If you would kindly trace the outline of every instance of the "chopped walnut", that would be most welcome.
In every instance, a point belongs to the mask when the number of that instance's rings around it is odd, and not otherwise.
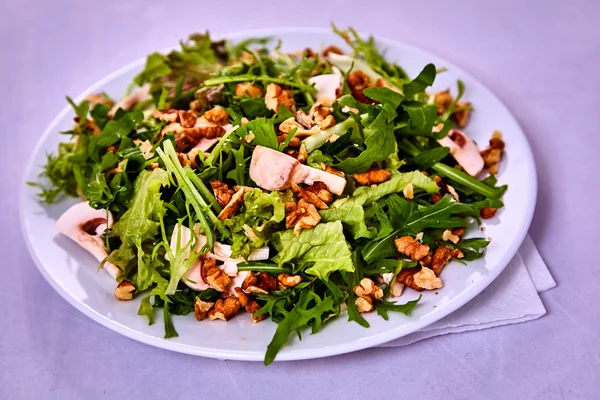
[[[367,296],[361,296],[356,298],[355,303],[357,310],[361,313],[365,313],[370,312],[374,310],[374,306],[371,297]]]
[[[404,189],[403,190],[403,194],[406,199],[410,199],[409,200],[414,198],[414,187],[412,183],[408,183]]]
[[[279,85],[272,83],[267,86],[265,98],[265,104],[267,107],[269,109],[276,112],[281,104],[285,105],[291,111],[295,112],[295,102],[291,91],[282,89]]]
[[[433,255],[430,268],[434,272],[436,276],[439,276],[443,268],[449,263],[452,258],[452,249],[448,247],[444,246],[439,246],[435,251]]]
[[[194,307],[194,312],[195,318],[199,321],[201,321],[205,319],[208,313],[215,303],[213,302],[206,302],[202,300],[198,297],[196,297]]]
[[[281,123],[278,128],[280,132],[286,134],[290,133],[295,127],[297,131],[300,130],[304,130],[304,127],[293,118],[295,117],[291,117],[281,122]]]
[[[459,249],[453,249],[451,252],[452,257],[457,259],[461,259],[464,258],[464,253]]]
[[[433,203],[437,203],[443,198],[445,194],[449,194],[453,196],[456,201],[459,202],[459,197],[455,190],[452,186],[448,185],[438,176],[434,176],[433,178],[435,182],[439,189],[439,193],[432,193],[432,199]]]
[[[321,200],[328,204],[330,204],[333,200],[333,195],[328,189],[327,185],[323,182],[319,181],[315,181],[312,185],[307,186],[302,190],[316,194]]]
[[[322,120],[319,124],[319,127],[323,130],[333,127],[336,123],[335,118],[332,116],[334,115],[328,115],[327,117]]]
[[[125,301],[131,300],[133,298],[133,294],[136,289],[132,283],[128,281],[122,280],[117,286],[114,291],[114,295],[118,300]]]
[[[300,199],[291,212],[286,216],[286,228],[294,227],[294,233],[299,234],[304,229],[310,229],[317,225],[320,222],[321,218],[315,206],[309,203],[304,199]],[[287,208],[291,209],[291,205],[286,207]]]
[[[470,115],[470,111],[471,102],[464,102],[460,101],[456,103],[456,107],[460,110],[453,113],[452,117],[456,122],[459,128],[463,128],[467,126],[469,119]]]
[[[451,231],[452,234],[458,236],[459,238],[463,236],[465,233],[465,228],[461,227],[457,227],[459,228],[452,228]]]
[[[216,265],[216,260],[206,255],[202,255],[200,259],[201,263],[201,273],[202,277],[209,286],[219,291],[223,292],[231,283],[231,279],[221,268]]]
[[[437,107],[437,111],[438,115],[443,114],[451,104],[453,102],[453,98],[449,90],[445,90],[434,94],[433,97],[433,102]]]
[[[497,174],[499,170],[499,164],[502,158],[503,152],[505,148],[505,144],[502,139],[502,135],[499,131],[495,131],[490,139],[488,147],[481,152],[481,156],[483,157],[485,164],[489,169],[491,174]]]
[[[263,89],[248,82],[240,83],[236,84],[235,95],[238,97],[244,97],[246,94],[252,98],[264,97],[264,93]]]
[[[347,83],[354,98],[360,102],[367,104],[373,104],[372,100],[367,98],[363,93],[363,89],[374,86],[371,82],[369,77],[363,72],[359,70],[348,73],[347,79]]]
[[[210,182],[212,188],[218,203],[221,206],[226,206],[229,202],[234,193],[234,191],[229,188],[228,185],[222,182],[216,180]]]
[[[409,257],[414,261],[418,261],[422,259],[428,255],[430,249],[428,245],[420,243],[410,236],[405,236],[395,240],[395,245],[397,249],[400,253],[404,254]]]
[[[383,290],[378,286],[370,279],[366,277],[361,280],[359,284],[353,288],[353,292],[360,297],[369,296],[373,298],[373,300],[381,300],[383,297]]]
[[[484,207],[480,210],[480,214],[481,218],[485,219],[489,219],[494,217],[496,214],[498,209],[496,208],[488,207]]]
[[[301,188],[293,182],[291,188],[293,193],[297,195],[299,199],[304,199],[307,203],[311,204],[320,210],[324,210],[329,208],[326,203],[318,194],[321,191],[327,192],[327,189],[312,189],[310,190]],[[322,197],[326,197],[323,194]],[[322,182],[320,184],[324,185]]]
[[[177,122],[179,118],[179,115],[178,110],[174,109],[170,109],[168,110],[155,110],[151,113],[152,118],[161,120],[167,122]]]
[[[279,274],[277,278],[278,280],[283,286],[288,287],[293,287],[297,285],[302,281],[302,277],[297,275],[292,276],[287,274]]]
[[[214,123],[220,126],[228,125],[229,121],[229,116],[223,108],[219,107],[215,107],[205,112],[203,116],[209,122]]]
[[[387,181],[391,179],[391,174],[389,171],[375,168],[370,168],[367,172],[361,173],[353,174],[353,177],[357,184],[363,186],[369,186],[373,184],[379,184]]]
[[[246,187],[242,187],[233,194],[229,202],[225,205],[223,209],[217,217],[221,220],[229,219],[235,215],[239,210],[244,201],[244,195],[250,188]]]
[[[330,166],[329,166],[325,169],[325,173],[326,172],[342,177],[345,177],[345,173],[342,171]]]
[[[442,281],[439,277],[438,278],[432,269],[426,267],[422,267],[420,271],[419,271],[412,276],[414,285],[422,289],[428,290],[432,290],[440,288],[444,285]]]
[[[255,317],[254,314],[261,308],[259,303],[254,299],[252,295],[244,293],[242,289],[237,286],[234,290],[240,302],[241,306],[245,308],[250,315],[253,322],[258,322],[266,318],[267,314],[263,314],[258,317]]]
[[[211,310],[207,313],[210,320],[215,320],[219,319],[222,320],[227,321],[237,314],[237,313],[241,307],[240,301],[235,297],[231,297],[224,299],[218,299]]]
[[[105,94],[101,93],[94,93],[96,94],[91,94],[86,97],[86,100],[88,100],[90,104],[90,109],[97,104],[102,104],[110,108],[114,107],[114,101],[108,98]]]
[[[327,57],[330,53],[338,54],[339,55],[343,55],[344,53],[340,48],[334,45],[330,45],[323,49],[322,54],[323,57]]]
[[[312,106],[309,112],[309,116],[313,119],[316,124],[319,124],[324,121],[327,117],[331,116],[331,108],[325,106],[320,102],[316,101]],[[325,128],[320,127],[323,129]]]
[[[447,241],[452,241],[450,242],[457,244],[460,239],[461,238],[457,235],[453,234],[451,230],[450,229],[446,229],[443,233],[442,236],[442,240]]]
[[[257,294],[267,294],[271,291],[276,290],[278,286],[278,282],[277,278],[271,275],[266,272],[261,272],[257,274],[249,272],[242,284],[241,288],[244,292],[248,293]]]

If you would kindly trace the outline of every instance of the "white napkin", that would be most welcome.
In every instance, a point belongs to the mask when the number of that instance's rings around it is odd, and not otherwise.
[[[506,268],[493,283],[474,299],[458,310],[441,320],[419,331],[382,345],[382,347],[391,347],[407,345],[425,339],[444,334],[484,329],[496,326],[528,321],[539,318],[546,313],[538,293],[553,288],[556,284],[531,238],[527,235],[522,245],[517,253]]]

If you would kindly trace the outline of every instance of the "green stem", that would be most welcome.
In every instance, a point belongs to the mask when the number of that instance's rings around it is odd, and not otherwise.
[[[193,170],[187,170],[186,173],[187,177],[191,180],[200,193],[200,195],[204,198],[209,202],[216,213],[220,213],[222,211],[222,207],[218,203],[215,197],[211,191],[207,187],[199,177],[195,174]]]
[[[242,262],[237,265],[239,271],[267,272],[273,274],[283,274],[281,273],[289,274],[291,273],[291,269],[283,267],[279,267],[277,264],[265,262],[254,262]]]
[[[168,170],[175,175],[179,188],[183,191],[186,198],[193,206],[200,223],[205,233],[207,240],[207,247],[211,252],[213,248],[215,239],[214,234],[206,218],[205,211],[214,223],[218,224],[219,220],[211,210],[208,204],[200,194],[194,189],[194,185],[187,176],[180,164],[171,141],[165,141],[163,146],[165,150],[164,153],[161,148],[155,149],[165,164]]]
[[[315,87],[300,83],[289,80],[277,78],[266,76],[260,76],[244,74],[245,75],[230,76],[226,76],[209,79],[203,82],[204,86],[214,86],[225,83],[245,82],[252,81],[259,81],[275,83],[299,88],[299,89],[312,92],[316,91]]]

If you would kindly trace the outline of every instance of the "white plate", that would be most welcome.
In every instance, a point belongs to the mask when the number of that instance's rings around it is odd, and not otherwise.
[[[484,146],[495,129],[502,131],[507,145],[499,181],[510,186],[504,198],[505,207],[496,218],[487,222],[486,235],[493,239],[485,258],[465,265],[453,263],[445,268],[442,274],[444,289],[423,293],[423,298],[410,317],[393,312],[387,322],[375,314],[365,315],[371,326],[368,330],[348,320],[345,315],[328,324],[316,335],[305,334],[301,342],[294,336],[278,355],[276,360],[291,360],[323,357],[350,352],[378,345],[424,328],[461,307],[488,286],[506,266],[518,249],[529,227],[535,205],[537,186],[534,161],[527,141],[520,127],[506,107],[487,89],[474,78],[449,62],[438,57],[406,45],[388,40],[378,40],[386,50],[386,58],[399,62],[412,78],[429,62],[449,70],[436,79],[434,90],[452,88],[455,93],[456,79],[462,79],[466,86],[465,99],[473,103],[475,109],[467,133]],[[151,345],[175,351],[221,359],[262,360],[276,325],[266,320],[254,325],[246,315],[241,315],[227,323],[220,321],[198,323],[191,314],[186,317],[175,316],[173,321],[180,337],[163,340],[163,324],[160,315],[153,326],[148,326],[146,319],[136,315],[139,301],[119,302],[113,298],[114,281],[104,271],[96,272],[98,262],[67,238],[55,234],[54,221],[76,200],[68,200],[49,206],[38,203],[35,197],[36,190],[24,184],[21,201],[21,220],[24,237],[33,258],[44,277],[73,306],[102,325],[131,338]],[[343,42],[329,31],[321,29],[272,29],[233,34],[224,37],[237,40],[252,36],[275,36],[283,39],[283,49],[288,51],[310,47],[317,49],[324,45],[333,44],[345,47]],[[27,181],[35,181],[48,153],[56,151],[57,143],[66,138],[57,132],[71,129],[73,113],[69,106],[65,108],[50,125],[35,148],[25,177]],[[95,84],[78,97],[78,102],[91,92],[105,91],[117,99],[144,64],[144,60],[138,60]],[[417,293],[407,289],[401,298],[402,302],[416,298]]]

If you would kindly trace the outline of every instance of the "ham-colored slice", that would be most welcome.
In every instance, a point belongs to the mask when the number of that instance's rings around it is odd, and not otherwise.
[[[347,181],[342,177],[317,169],[302,164],[292,157],[278,151],[262,146],[257,146],[254,150],[250,166],[250,177],[258,186],[264,189],[274,191],[284,190],[290,188],[292,184],[304,183],[309,185],[319,180],[327,185],[329,191],[340,196],[343,192]]]
[[[439,140],[438,143],[442,146],[450,148],[450,152],[457,161],[469,175],[476,176],[484,167],[484,161],[480,154],[480,151],[475,142],[462,132],[456,129],[451,129],[447,136]]]

